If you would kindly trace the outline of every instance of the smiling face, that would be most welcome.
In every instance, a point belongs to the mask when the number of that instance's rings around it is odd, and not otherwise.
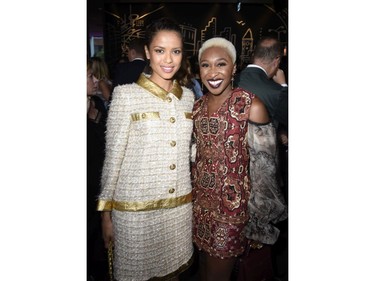
[[[182,51],[183,45],[181,35],[174,31],[162,30],[156,34],[148,47],[145,47],[146,56],[150,61],[150,66],[152,69],[152,73],[150,77],[151,80],[162,87],[166,84],[166,80],[171,80],[179,69],[180,68],[183,55]]]
[[[199,66],[200,64],[200,76],[202,81],[211,94],[215,96],[226,94],[230,93],[231,89],[231,81],[232,77],[235,73],[236,67],[233,62],[226,49],[222,47],[215,46],[205,49],[201,55]]]

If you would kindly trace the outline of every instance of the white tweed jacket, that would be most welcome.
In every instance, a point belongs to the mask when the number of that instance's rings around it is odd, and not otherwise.
[[[174,207],[191,201],[190,151],[191,147],[191,137],[193,125],[192,116],[192,111],[194,100],[193,92],[174,81],[173,88],[169,93],[155,84],[143,74],[136,83],[117,86],[114,90],[107,121],[106,142],[106,154],[102,173],[101,190],[98,200],[98,211],[115,209],[125,211],[149,210]]]

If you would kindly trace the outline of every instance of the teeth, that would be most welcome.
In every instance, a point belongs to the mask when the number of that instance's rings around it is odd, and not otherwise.
[[[211,87],[216,88],[218,88],[220,86],[223,81],[222,79],[218,80],[209,80],[207,81]]]
[[[162,67],[163,71],[169,73],[173,71],[173,67]]]

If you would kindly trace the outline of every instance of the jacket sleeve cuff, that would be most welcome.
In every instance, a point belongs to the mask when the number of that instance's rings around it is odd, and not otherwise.
[[[113,207],[113,201],[99,200],[98,199],[97,210],[98,211],[112,211]]]

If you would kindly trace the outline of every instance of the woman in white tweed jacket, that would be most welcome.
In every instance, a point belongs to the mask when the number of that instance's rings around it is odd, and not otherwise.
[[[98,210],[103,211],[102,216],[103,237],[107,248],[111,240],[114,244],[114,276],[116,281],[131,280],[143,281],[153,278],[160,280],[169,280],[188,268],[192,261],[193,252],[192,239],[192,217],[190,163],[190,146],[192,130],[192,109],[194,101],[194,93],[182,85],[186,85],[188,72],[183,53],[183,42],[179,25],[165,18],[154,22],[148,28],[148,41],[145,47],[146,55],[150,61],[151,75],[142,74],[136,83],[117,86],[114,90],[107,123],[106,144],[106,155],[102,176],[102,188],[98,202]]]

